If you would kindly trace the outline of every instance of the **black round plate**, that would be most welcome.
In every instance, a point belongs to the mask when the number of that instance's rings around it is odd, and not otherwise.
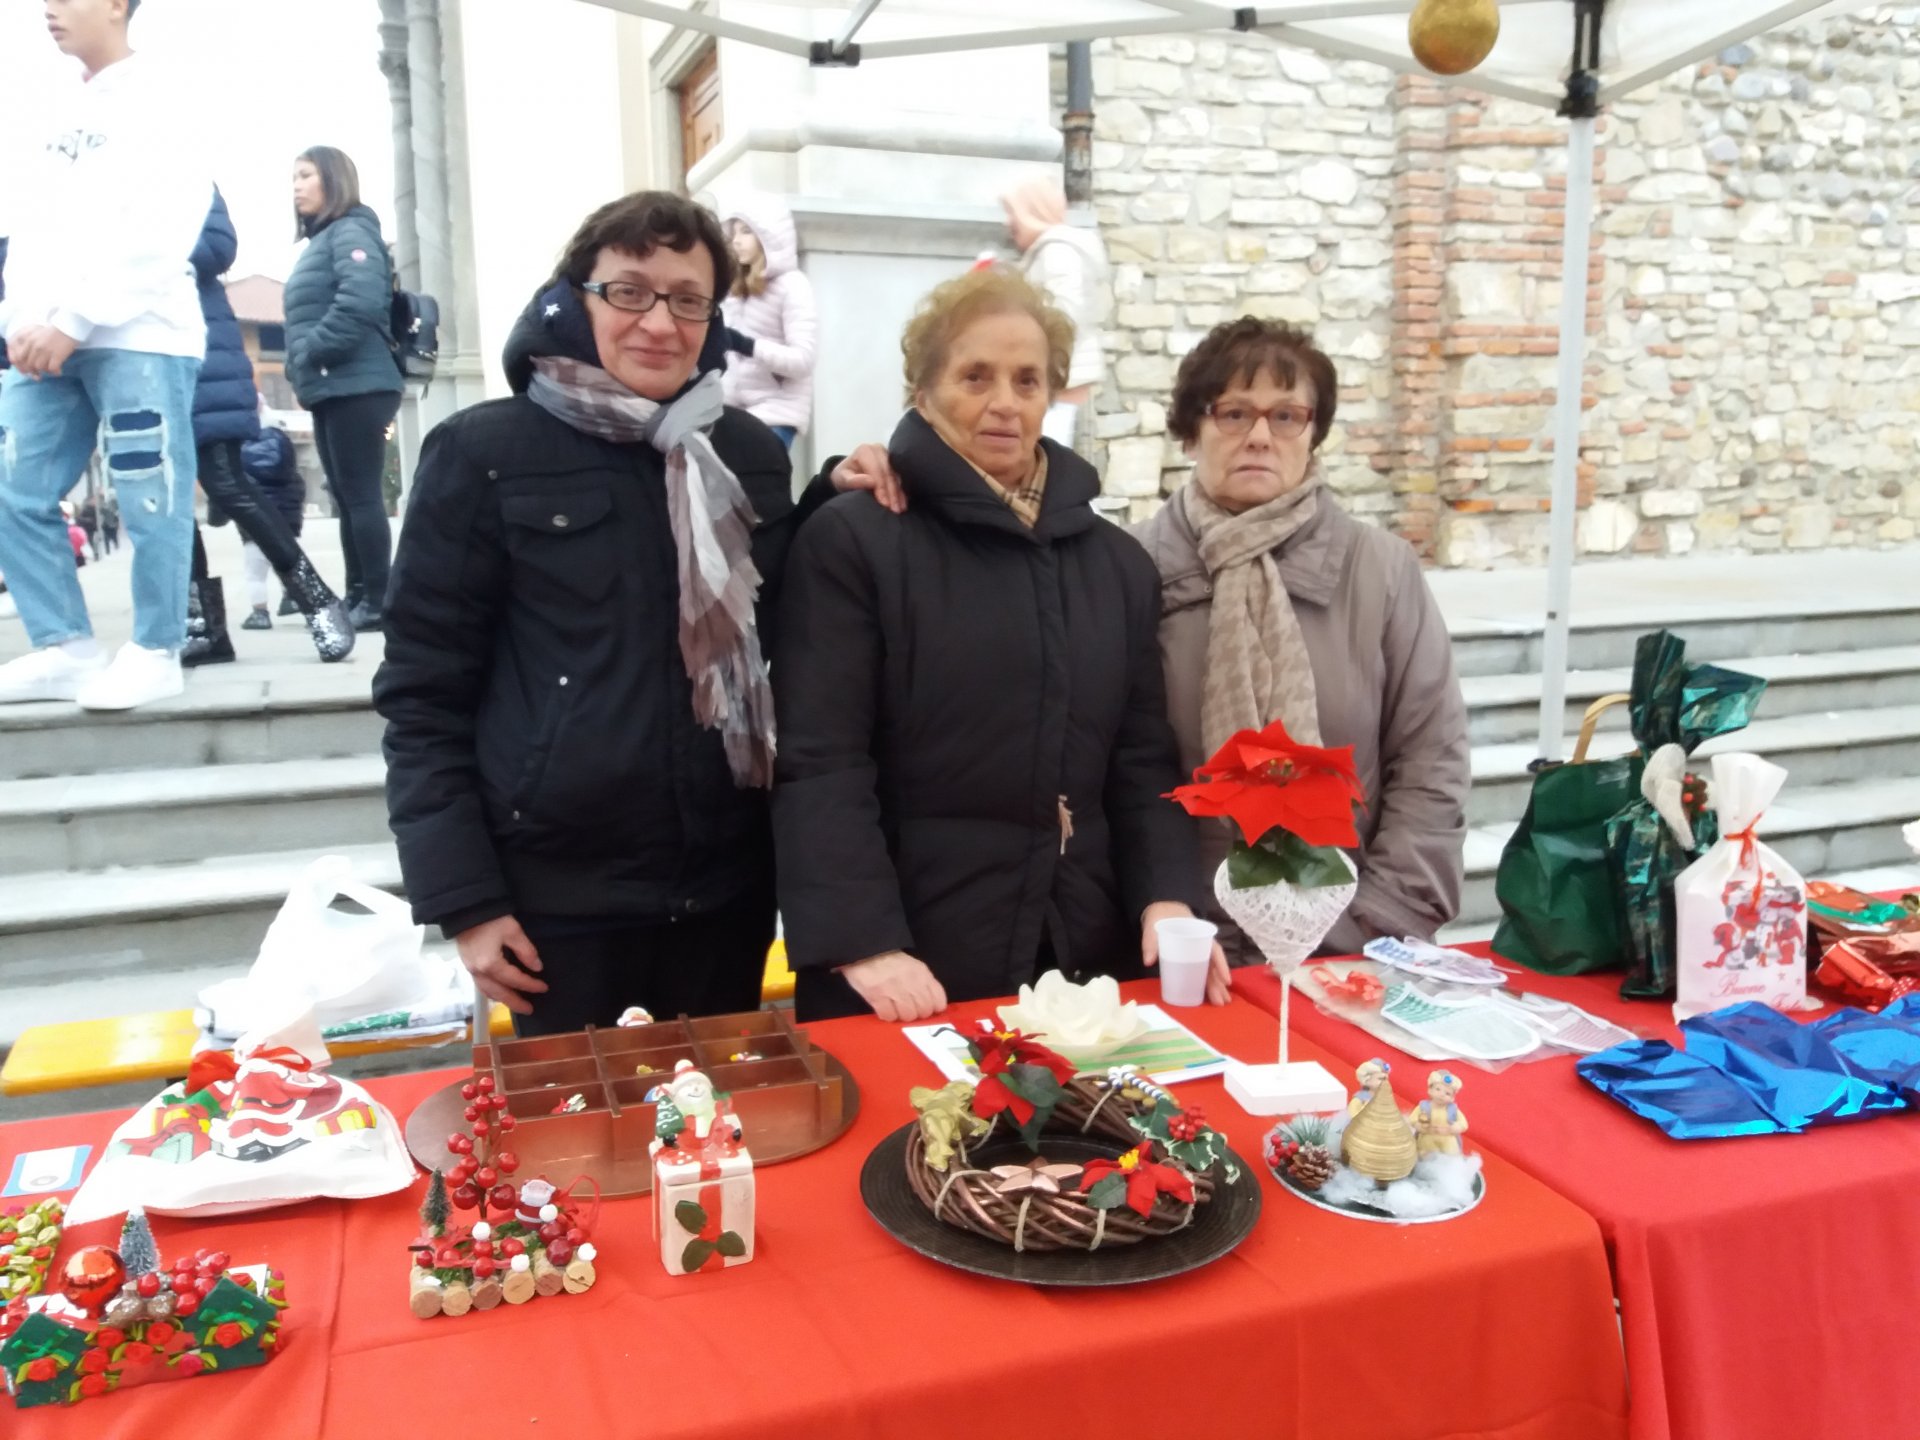
[[[927,1257],[970,1273],[1044,1286],[1116,1286],[1165,1278],[1204,1266],[1229,1252],[1250,1232],[1262,1209],[1262,1192],[1255,1173],[1239,1156],[1227,1152],[1240,1171],[1235,1183],[1217,1185],[1212,1201],[1200,1207],[1191,1225],[1173,1234],[1091,1252],[1072,1250],[1016,1253],[1012,1247],[936,1220],[911,1190],[904,1175],[906,1143],[915,1125],[909,1124],[887,1136],[869,1155],[861,1171],[861,1195],[870,1213],[895,1239]],[[1077,1136],[1051,1134],[1044,1137],[1043,1152],[1050,1161],[1067,1162],[1114,1156],[1116,1144]],[[969,1153],[981,1166],[1028,1161],[1032,1155],[1021,1142],[1010,1137]]]

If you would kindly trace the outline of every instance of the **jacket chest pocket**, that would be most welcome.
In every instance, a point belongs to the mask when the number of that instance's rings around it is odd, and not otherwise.
[[[529,595],[559,601],[600,601],[611,592],[619,570],[615,527],[607,522],[612,512],[611,496],[604,488],[504,497],[501,502],[508,549],[512,559],[516,586],[524,585]]]

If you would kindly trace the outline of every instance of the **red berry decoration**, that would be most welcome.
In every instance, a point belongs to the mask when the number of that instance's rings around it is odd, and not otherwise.
[[[188,1317],[194,1314],[199,1306],[199,1297],[196,1293],[189,1291],[177,1294],[174,1303],[175,1313],[181,1317]]]
[[[469,1105],[464,1108],[463,1115],[466,1120],[471,1122],[477,1119],[480,1113],[479,1107],[475,1105]]]
[[[463,1155],[471,1154],[473,1150],[473,1139],[466,1135],[456,1133],[450,1137],[447,1143],[448,1150],[453,1153]]]
[[[482,1198],[481,1193],[471,1181],[456,1187],[449,1196],[456,1207],[465,1210],[478,1209]]]
[[[485,1279],[493,1275],[496,1267],[493,1258],[483,1256],[474,1260],[472,1268],[476,1278]]]
[[[512,1151],[501,1151],[495,1157],[495,1164],[500,1173],[509,1175],[515,1172],[519,1166],[518,1156]]]
[[[153,1272],[138,1277],[135,1285],[139,1295],[144,1298],[151,1298],[159,1294],[161,1286],[159,1276]]]
[[[546,1258],[556,1266],[563,1266],[569,1262],[573,1255],[574,1246],[564,1238],[558,1238],[549,1243],[546,1248]]]
[[[512,1130],[517,1123],[516,1117],[509,1113],[501,1113],[497,1120],[497,1126],[503,1132]]]
[[[474,1138],[482,1138],[490,1134],[492,1127],[490,1122],[483,1120],[475,1120],[472,1129]]]
[[[480,1092],[485,1093],[492,1093],[495,1088],[495,1080],[491,1074],[482,1074],[475,1082]]]
[[[497,1209],[510,1210],[515,1206],[518,1198],[513,1186],[503,1183],[495,1187],[488,1195],[489,1202]]]
[[[469,1082],[461,1086],[460,1094],[463,1100],[472,1101],[476,1099],[479,1092],[475,1083]]]
[[[539,1228],[539,1234],[542,1240],[549,1245],[560,1240],[564,1233],[564,1227],[557,1221],[543,1223]]]
[[[207,1265],[213,1272],[223,1273],[231,1266],[231,1256],[225,1251],[215,1251],[207,1259]]]
[[[526,1249],[525,1241],[516,1236],[511,1236],[502,1242],[502,1252],[510,1258],[525,1253]]]
[[[491,1190],[498,1182],[498,1172],[491,1166],[482,1166],[475,1173],[473,1179],[481,1188]]]
[[[427,1269],[433,1268],[434,1262],[434,1256],[430,1251],[422,1250],[416,1253],[416,1263],[420,1268]]]
[[[586,1241],[587,1236],[584,1230],[576,1226],[568,1229],[565,1234],[565,1238],[569,1244],[576,1247]]]

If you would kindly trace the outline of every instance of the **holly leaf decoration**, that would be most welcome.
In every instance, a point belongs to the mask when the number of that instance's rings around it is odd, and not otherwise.
[[[745,1240],[736,1232],[726,1231],[720,1234],[716,1243],[716,1249],[721,1256],[728,1258],[739,1258],[746,1254]]]
[[[1039,1136],[1063,1093],[1061,1084],[1049,1068],[1033,1063],[1017,1063],[1007,1067],[999,1079],[1011,1092],[1033,1108],[1023,1121],[1016,1115],[1020,1135],[1030,1149],[1037,1149]]]
[[[690,1274],[699,1270],[715,1253],[715,1243],[697,1238],[688,1243],[682,1253],[681,1262],[683,1270]]]
[[[674,1211],[675,1220],[687,1232],[697,1235],[707,1224],[707,1216],[703,1207],[693,1201],[683,1200],[676,1204]]]
[[[1090,1208],[1105,1210],[1115,1209],[1127,1201],[1127,1180],[1124,1175],[1116,1172],[1098,1181],[1086,1194],[1086,1201]]]

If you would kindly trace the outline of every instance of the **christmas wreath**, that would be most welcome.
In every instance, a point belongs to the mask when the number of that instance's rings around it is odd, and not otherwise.
[[[938,1220],[1013,1246],[1014,1250],[1102,1249],[1184,1230],[1219,1185],[1238,1178],[1222,1137],[1206,1127],[1199,1109],[1183,1109],[1168,1092],[1127,1067],[1079,1075],[1067,1060],[1025,1033],[984,1022],[965,1041],[979,1078],[911,1092],[920,1117],[906,1144],[907,1179],[913,1192]],[[1050,1164],[1044,1152],[1047,1136],[1075,1136],[1116,1143],[1113,1154]],[[1003,1142],[1016,1136],[1033,1158],[1016,1161]],[[995,1154],[1012,1163],[986,1163]]]

